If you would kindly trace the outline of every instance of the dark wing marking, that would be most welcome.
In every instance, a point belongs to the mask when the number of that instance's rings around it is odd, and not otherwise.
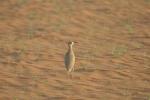
[[[64,59],[66,69],[68,70],[69,68],[69,58],[68,54],[70,53],[67,52]]]

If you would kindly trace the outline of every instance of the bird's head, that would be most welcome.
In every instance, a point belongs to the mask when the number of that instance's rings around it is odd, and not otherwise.
[[[69,47],[70,46],[75,45],[73,44],[78,42],[76,42],[68,42]]]

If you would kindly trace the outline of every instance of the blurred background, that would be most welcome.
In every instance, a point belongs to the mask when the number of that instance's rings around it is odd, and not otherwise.
[[[150,98],[150,0],[0,0],[0,99],[3,100],[149,100]],[[73,74],[73,79],[68,79],[64,63],[64,55],[67,50],[67,41],[76,41],[79,43],[74,45],[74,50],[76,57],[75,71]]]

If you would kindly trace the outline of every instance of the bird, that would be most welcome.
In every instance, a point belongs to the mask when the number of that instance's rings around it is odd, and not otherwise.
[[[70,73],[74,71],[75,58],[75,55],[73,49],[73,47],[74,43],[78,43],[76,42],[68,42],[68,51],[66,52],[64,60],[65,66],[69,75],[72,74]]]

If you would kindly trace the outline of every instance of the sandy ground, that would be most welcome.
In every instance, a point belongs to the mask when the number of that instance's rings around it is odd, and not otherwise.
[[[150,100],[150,0],[0,0],[0,100]],[[68,78],[64,64],[64,55],[67,50],[67,41],[78,41],[78,44],[73,45],[76,56],[75,73],[74,71],[72,79]]]

